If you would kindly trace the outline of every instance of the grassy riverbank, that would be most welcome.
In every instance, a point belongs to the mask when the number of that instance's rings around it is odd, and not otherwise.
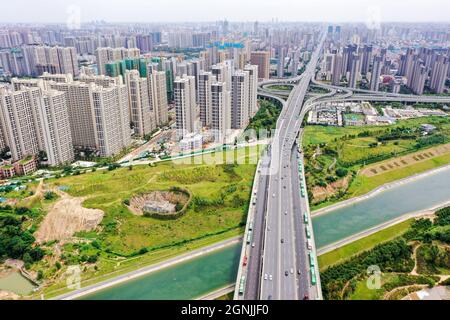
[[[393,239],[406,232],[410,228],[411,224],[414,219],[410,219],[382,230],[363,238],[350,243],[339,248],[319,256],[318,261],[321,272],[322,271],[333,265],[340,263],[360,253],[371,249],[375,246]]]

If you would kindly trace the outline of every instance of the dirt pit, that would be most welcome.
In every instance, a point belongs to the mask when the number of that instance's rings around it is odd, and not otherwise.
[[[138,215],[142,215],[146,212],[167,213],[175,213],[177,210],[177,204],[184,205],[188,199],[188,196],[180,192],[164,191],[154,191],[154,192],[142,194],[137,195],[130,199],[130,203],[129,207],[134,214]]]

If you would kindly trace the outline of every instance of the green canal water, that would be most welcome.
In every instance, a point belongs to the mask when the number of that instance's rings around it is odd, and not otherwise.
[[[403,215],[409,213],[430,208],[450,200],[450,168],[389,189],[372,197],[345,207],[340,208],[323,215],[314,218],[313,223],[316,245],[319,248],[368,229]]]
[[[0,278],[0,290],[9,291],[21,295],[26,295],[32,292],[34,286],[29,280],[24,277],[18,272],[12,272],[4,277]]]
[[[317,247],[319,248],[398,217],[419,210],[426,209],[450,200],[450,169],[448,169],[390,189],[373,197],[343,208],[338,209],[313,219],[315,237]],[[241,245],[235,245],[230,247],[142,277],[85,297],[85,299],[192,299],[215,290],[235,281],[239,260]]]
[[[236,244],[203,256],[164,269],[103,290],[82,298],[88,300],[154,300],[158,299],[167,300],[190,299],[196,298],[235,282],[237,274],[237,267],[239,263],[241,248],[241,244]]]

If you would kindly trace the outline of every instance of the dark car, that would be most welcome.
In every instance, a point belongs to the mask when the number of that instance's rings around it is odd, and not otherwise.
[[[289,274],[289,272],[287,271],[285,271],[285,276],[288,276]]]

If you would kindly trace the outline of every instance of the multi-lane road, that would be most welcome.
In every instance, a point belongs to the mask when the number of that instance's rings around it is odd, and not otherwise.
[[[306,94],[311,80],[314,75],[323,42],[322,38],[311,58],[307,68],[292,91],[277,123],[277,129],[271,145],[271,160],[268,187],[268,195],[264,234],[264,243],[262,251],[262,269],[260,275],[260,299],[283,299],[290,300],[321,297],[319,292],[311,283],[306,231],[302,216],[309,211],[306,199],[300,196],[300,179],[304,178],[298,175],[299,154],[296,141],[305,113],[303,109]]]

